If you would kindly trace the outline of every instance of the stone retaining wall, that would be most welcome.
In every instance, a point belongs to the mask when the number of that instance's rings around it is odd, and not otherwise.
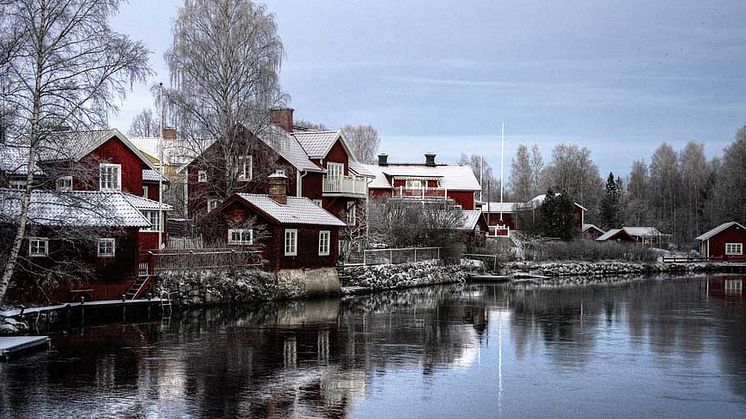
[[[628,274],[688,273],[693,272],[705,272],[715,270],[714,266],[706,263],[688,264],[639,263],[616,261],[582,262],[560,261],[562,262],[509,262],[504,265],[505,273],[528,272],[552,277],[561,276],[594,276]]]
[[[447,265],[437,260],[426,261],[393,265],[382,265],[346,267],[344,273],[350,277],[349,285],[364,287],[374,290],[394,289],[446,283],[461,282],[465,281],[467,272],[471,267],[467,265]]]

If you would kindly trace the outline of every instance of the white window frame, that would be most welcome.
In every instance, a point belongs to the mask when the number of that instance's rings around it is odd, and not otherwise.
[[[726,243],[725,246],[725,255],[730,256],[739,256],[743,255],[743,244],[741,243]]]
[[[344,164],[342,163],[331,162],[327,162],[327,176],[330,177],[343,177],[344,175]]]
[[[141,210],[143,216],[151,223],[151,227],[146,227],[141,230],[145,231],[151,231],[155,232],[162,231],[163,223],[161,214],[156,210]]]
[[[242,156],[238,158],[238,181],[251,181],[253,178],[253,155],[248,155],[246,156]]]
[[[72,191],[73,189],[73,180],[72,176],[60,176],[62,177],[58,177],[55,181],[55,190],[58,191]]]
[[[206,170],[198,170],[197,177],[197,181],[200,183],[206,183],[208,180],[208,174]]]
[[[739,295],[743,293],[742,289],[743,287],[742,280],[738,279],[733,280],[724,280],[724,290],[726,294],[731,295]]]
[[[297,256],[298,234],[298,229],[285,229],[284,234],[284,256]]]
[[[322,207],[322,199],[313,199],[312,202],[319,207]]]
[[[356,224],[356,212],[357,207],[355,205],[351,206],[347,209],[347,217],[346,215],[347,221],[347,225],[348,225],[352,226]]]
[[[22,180],[10,180],[8,185],[10,189],[23,190],[26,188],[26,181]]]
[[[28,253],[29,257],[44,257],[48,256],[49,250],[49,242],[48,238],[44,237],[29,237],[29,251]],[[42,249],[39,245],[43,243],[43,252]]]
[[[331,236],[331,232],[328,230],[320,230],[319,233],[319,245],[318,256],[329,256],[331,248],[330,244]]]
[[[142,187],[143,191],[143,195],[141,195],[145,198],[148,198],[149,188],[149,186],[147,185],[143,185]]]
[[[207,200],[207,213],[209,213],[216,208],[219,204],[219,200],[214,198],[211,198]]]
[[[227,241],[229,245],[253,245],[253,229],[228,229],[227,237]],[[238,236],[238,239],[234,238],[234,234]]]
[[[97,245],[97,257],[115,257],[116,251],[116,240],[113,238],[99,238]],[[102,244],[106,244],[109,243],[111,247],[111,253],[107,252],[102,253]]]
[[[100,174],[99,178],[101,191],[121,191],[121,181],[122,175],[121,164],[100,163]],[[115,169],[114,172],[116,173],[108,173],[109,169]],[[115,174],[114,179],[109,180],[108,177]],[[104,180],[104,176],[106,173],[107,181]],[[111,186],[107,185],[111,182]]]
[[[423,189],[427,185],[426,181],[425,181],[421,179],[406,179],[405,182],[405,188],[408,189]]]

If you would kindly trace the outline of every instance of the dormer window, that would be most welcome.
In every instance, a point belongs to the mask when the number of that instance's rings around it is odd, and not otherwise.
[[[253,156],[249,155],[247,156],[243,156],[238,158],[238,180],[243,181],[251,181],[253,177]]]
[[[100,163],[100,191],[121,191],[121,164],[116,164]]]
[[[344,164],[340,163],[336,163],[330,162],[328,163],[327,164],[327,173],[328,177],[342,177],[344,174]]]

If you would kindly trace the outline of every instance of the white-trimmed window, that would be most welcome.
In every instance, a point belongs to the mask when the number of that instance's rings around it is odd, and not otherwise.
[[[208,175],[206,170],[199,170],[198,173],[198,177],[197,181],[201,183],[207,182],[208,180]]]
[[[327,176],[330,177],[342,177],[344,174],[344,164],[342,163],[338,163],[330,162],[328,163],[327,164]]]
[[[58,178],[57,178],[55,182],[55,189],[58,191],[72,191],[73,189],[73,181],[72,176],[63,176]]]
[[[356,223],[356,206],[352,205],[354,206],[350,206],[347,210],[347,224],[350,225],[355,225]]]
[[[141,195],[145,198],[148,198],[149,188],[147,185],[143,185],[142,190],[143,188],[143,195]]]
[[[115,257],[115,238],[99,238],[97,249],[98,247],[97,255],[100,257]]]
[[[322,207],[322,200],[320,199],[313,199],[312,202],[319,207]]]
[[[738,279],[733,280],[725,280],[724,285],[725,293],[730,295],[735,294],[742,294],[742,289],[743,285],[742,280]]]
[[[207,211],[208,213],[215,209],[218,205],[220,200],[212,198],[207,200]]]
[[[159,211],[142,211],[145,218],[151,223],[151,227],[143,228],[143,231],[161,231],[162,226],[161,223]]]
[[[330,231],[326,230],[327,231],[319,231],[319,256],[330,256],[330,238],[331,236]]]
[[[100,163],[100,190],[105,191],[121,191],[121,164]]]
[[[15,189],[22,190],[26,188],[26,181],[22,180],[10,180],[9,183],[9,188],[11,189]]]
[[[284,239],[284,256],[297,256],[297,249],[298,233],[297,229],[286,229]]]
[[[741,243],[726,243],[725,246],[725,254],[731,256],[738,256],[743,255],[743,244]]]
[[[420,189],[424,187],[423,181],[418,179],[408,179],[405,184],[405,188],[410,189]]]
[[[48,239],[39,237],[30,237],[29,240],[29,257],[43,257],[48,256],[49,246]]]
[[[253,245],[253,229],[228,229],[228,245]]]
[[[253,155],[246,155],[238,158],[238,180],[243,181],[248,181],[252,180],[253,176]]]

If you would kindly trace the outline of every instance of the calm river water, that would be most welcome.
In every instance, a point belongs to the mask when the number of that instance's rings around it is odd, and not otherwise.
[[[424,288],[337,300],[309,301],[242,309],[201,311],[152,322],[90,326],[52,335],[53,350],[0,364],[0,417],[470,417],[590,417],[746,417],[746,307],[733,284],[725,295],[721,279],[694,279],[645,280],[623,285],[562,289],[512,289],[495,285],[447,286]]]

